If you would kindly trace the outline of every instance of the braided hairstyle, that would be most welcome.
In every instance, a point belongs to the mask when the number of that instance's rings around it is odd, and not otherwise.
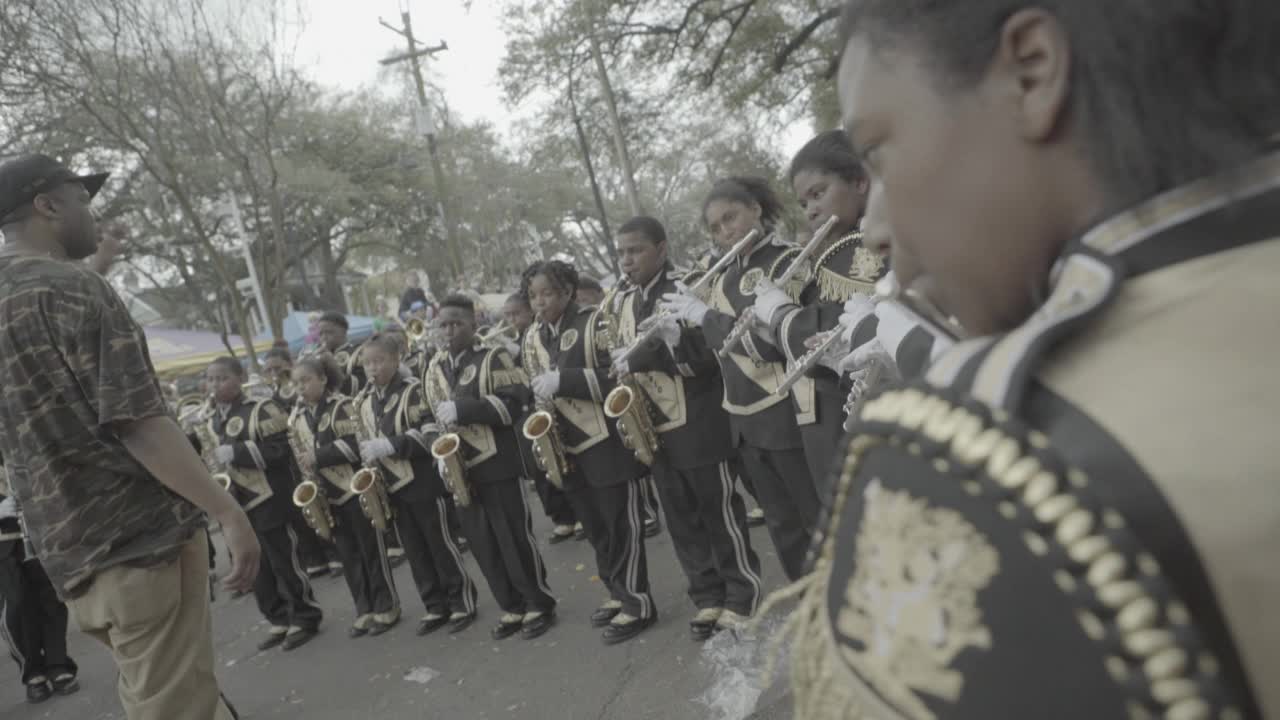
[[[302,358],[297,361],[295,373],[300,370],[308,372],[324,379],[326,392],[334,392],[341,387],[345,379],[345,374],[331,353],[323,353],[321,354]]]
[[[577,270],[572,264],[557,260],[548,260],[533,263],[522,273],[521,282],[521,294],[528,298],[532,279],[540,275],[544,277],[555,287],[563,291],[571,298],[575,296],[579,286],[579,276]]]
[[[701,214],[705,223],[706,211],[711,203],[718,200],[736,202],[746,206],[757,205],[761,208],[761,223],[766,231],[772,231],[784,212],[783,204],[766,179],[753,176],[729,176],[716,181],[704,201]]]

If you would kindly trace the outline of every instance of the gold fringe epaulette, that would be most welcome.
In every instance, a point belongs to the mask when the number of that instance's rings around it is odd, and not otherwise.
[[[886,272],[885,261],[862,245],[862,233],[856,232],[841,238],[825,251],[816,261],[819,298],[821,302],[842,302],[856,294],[874,295],[875,284]],[[847,249],[853,249],[846,260],[845,253]],[[847,262],[847,267],[839,267]]]

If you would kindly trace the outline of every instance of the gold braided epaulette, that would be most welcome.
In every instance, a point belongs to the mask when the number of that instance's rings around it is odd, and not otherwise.
[[[1023,427],[1006,413],[930,386],[885,389],[862,404],[836,479],[834,496],[814,542],[813,573],[796,587],[804,596],[787,629],[797,643],[792,670],[797,712],[813,718],[858,717],[856,708],[875,710],[881,702],[844,671],[835,670],[840,662],[825,606],[841,517],[851,494],[859,491],[858,473],[862,459],[873,450],[892,446],[930,463],[943,482],[953,480],[970,497],[992,503],[1001,521],[1010,523],[1060,591],[1068,597],[1084,635],[1099,646],[1106,671],[1118,688],[1131,695],[1131,702],[1152,716],[1183,720],[1244,717],[1238,708],[1226,705],[1218,681],[1221,663],[1201,641],[1189,609],[1178,597],[1156,558],[1144,549],[1120,512],[1103,505],[1090,490],[1091,479],[1065,462],[1044,433]]]

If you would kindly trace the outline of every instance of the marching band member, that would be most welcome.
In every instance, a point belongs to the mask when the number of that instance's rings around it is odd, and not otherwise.
[[[348,340],[349,322],[344,314],[334,311],[327,311],[322,314],[317,322],[317,331],[322,349],[331,353],[347,377],[342,390],[344,395],[354,398],[367,384],[366,370],[361,358],[361,347]]]
[[[548,481],[544,473],[537,465],[529,442],[520,435],[518,439],[525,476],[532,479],[545,513],[553,524],[552,533],[548,540],[549,544],[558,544],[574,538],[577,522],[572,505],[564,492]],[[514,356],[519,367],[525,367],[522,356],[526,334],[534,322],[534,314],[527,295],[518,291],[508,298],[503,308],[504,319],[517,333]],[[514,425],[518,428],[522,427],[528,412],[522,412]],[[584,530],[578,539],[586,539]]]
[[[756,611],[761,592],[760,561],[751,547],[744,502],[734,487],[736,453],[729,432],[729,415],[722,407],[724,392],[716,359],[699,330],[683,327],[672,318],[665,318],[659,333],[624,360],[621,349],[615,351],[615,374],[630,377],[646,396],[660,442],[652,469],[678,561],[688,580],[688,594],[698,611],[690,624],[694,640],[705,641],[719,628],[735,628]],[[667,234],[659,220],[641,215],[629,220],[618,229],[617,249],[621,267],[631,285],[620,301],[618,332],[622,343],[633,343],[638,325],[654,315],[658,300],[666,293],[676,292],[680,276],[669,263]]]
[[[442,431],[455,433],[460,441],[455,454],[463,476],[450,481],[466,485],[470,503],[465,508],[460,502],[458,511],[476,559],[503,614],[491,635],[498,640],[519,632],[527,640],[543,635],[554,622],[556,601],[547,585],[546,570],[532,533],[532,521],[521,480],[523,469],[513,423],[526,404],[529,392],[523,372],[505,349],[484,347],[475,337],[476,321],[473,301],[457,294],[441,301],[437,321],[446,346],[431,360],[422,386]]]
[[[805,456],[798,420],[808,424],[816,421],[812,380],[799,382],[789,397],[774,394],[785,374],[787,356],[753,331],[720,359],[725,394],[724,407],[730,414],[731,434],[765,513],[767,526],[787,577],[800,578],[811,532],[818,518],[820,504]],[[684,293],[667,293],[661,305],[679,319],[702,329],[709,345],[719,353],[741,314],[752,311],[756,286],[764,279],[777,279],[799,252],[773,232],[783,208],[767,182],[759,178],[733,177],[717,181],[704,202],[703,217],[716,243],[727,251],[756,229],[765,235],[731,264],[711,285],[711,305]]]
[[[357,617],[348,632],[350,637],[381,635],[400,621],[400,602],[385,550],[382,532],[373,526],[351,489],[351,481],[360,465],[357,410],[352,400],[337,393],[345,377],[332,356],[320,355],[299,360],[293,374],[300,400],[294,422],[305,422],[312,438],[311,447],[297,461],[313,474],[326,495],[334,518],[333,539],[345,578],[356,608]]]
[[[363,345],[362,354],[370,384],[357,400],[358,409],[365,432],[360,443],[360,455],[366,466],[376,465],[382,470],[406,557],[426,611],[416,630],[422,636],[447,625],[453,634],[469,627],[476,617],[476,590],[464,566],[457,541],[449,527],[445,490],[432,458],[427,435],[438,430],[423,397],[420,380],[401,374],[401,343],[397,337],[377,333]]]
[[[858,230],[870,184],[843,131],[833,130],[814,137],[793,157],[788,176],[812,233],[816,233],[833,218],[837,218],[826,239],[815,253],[811,280],[796,302],[785,291],[764,284],[756,290],[754,312],[793,365],[810,350],[806,343],[821,333],[837,330],[842,316],[850,312],[872,313],[870,296],[874,294],[875,284],[888,269],[883,254],[867,246]],[[822,496],[828,468],[843,433],[844,407],[849,392],[833,368],[848,351],[830,353],[829,368],[820,365],[807,373],[814,383],[816,422],[800,426],[809,468]],[[863,337],[853,337],[856,321],[848,327],[852,345],[857,346],[874,336],[874,324],[861,327]]]
[[[0,460],[0,625],[0,633],[8,643],[10,654],[19,667],[20,678],[25,687],[27,702],[41,703],[55,694],[63,696],[79,691],[78,667],[67,651],[66,633],[68,622],[68,607],[59,599],[51,581],[37,558],[27,556],[15,501],[11,496],[2,457]]]
[[[555,260],[535,263],[525,270],[521,284],[539,318],[526,339],[523,360],[532,377],[531,386],[538,400],[554,403],[556,424],[573,467],[565,481],[565,489],[596,553],[598,574],[612,597],[591,616],[592,625],[604,627],[603,640],[607,645],[629,640],[656,622],[657,613],[649,588],[639,485],[647,471],[622,444],[615,425],[605,417],[602,403],[614,384],[609,373],[611,364],[599,333],[597,309],[580,307],[574,299],[579,279],[574,266]]]
[[[213,398],[211,413],[200,421],[220,444],[211,449],[203,446],[199,431],[194,438],[197,446],[232,476],[231,491],[247,512],[261,544],[263,561],[253,590],[260,610],[270,624],[269,636],[257,646],[263,651],[281,644],[287,652],[308,643],[317,633],[323,614],[314,597],[310,583],[299,562],[296,524],[302,521],[291,501],[294,484],[287,435],[287,414],[274,400],[249,400],[242,391],[246,373],[239,361],[231,357],[216,358],[206,369],[206,379]]]
[[[1266,0],[1208,4],[1186,0],[1084,1],[992,4],[865,0],[846,4],[838,87],[844,123],[883,195],[896,261],[904,253],[971,337],[953,346],[910,385],[874,391],[863,401],[835,482],[836,500],[796,617],[790,655],[796,715],[817,720],[860,717],[1259,718],[1279,716],[1280,574],[1272,551],[1280,542],[1279,447],[1274,439],[1280,392],[1272,359],[1280,349],[1275,268],[1280,266],[1280,95],[1276,88],[1280,5]]]

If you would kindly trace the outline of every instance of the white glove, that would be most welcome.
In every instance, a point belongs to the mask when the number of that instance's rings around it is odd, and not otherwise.
[[[366,465],[371,465],[379,459],[393,455],[395,451],[391,441],[385,438],[379,438],[365,441],[360,443],[360,452],[361,458]]]
[[[876,314],[877,304],[865,295],[857,294],[848,299],[844,305],[844,311],[838,320],[844,329],[844,343],[846,347],[851,344],[853,335],[860,323],[870,316]]]
[[[659,307],[673,315],[675,319],[684,321],[692,325],[701,326],[709,308],[704,302],[695,296],[679,293],[669,293],[664,295]]]
[[[560,375],[559,371],[548,371],[532,379],[531,384],[532,389],[536,397],[544,401],[553,399],[560,387]]]
[[[889,368],[896,368],[896,362],[877,338],[859,346],[841,360],[838,365],[838,371],[842,373],[852,373],[869,368],[877,360]]]
[[[759,322],[765,326],[771,326],[774,315],[780,309],[788,305],[794,304],[790,297],[782,290],[776,287],[767,280],[762,280],[757,285],[755,290],[756,296],[754,303],[753,310]]]
[[[622,357],[626,351],[624,347],[612,351],[611,355],[612,361],[612,371],[615,377],[621,377],[630,374],[629,362]]]
[[[234,450],[232,446],[228,445],[221,445],[214,449],[214,456],[217,461],[224,465],[230,464],[234,459]]]
[[[435,418],[438,423],[445,426],[451,426],[456,424],[458,420],[458,412],[456,403],[453,401],[443,401],[436,407]]]
[[[514,357],[519,354],[521,349],[515,341],[508,338],[500,338],[499,340],[504,350]]]
[[[7,497],[6,499],[0,502],[0,519],[13,518],[17,517],[17,505],[15,499],[12,497]]]

